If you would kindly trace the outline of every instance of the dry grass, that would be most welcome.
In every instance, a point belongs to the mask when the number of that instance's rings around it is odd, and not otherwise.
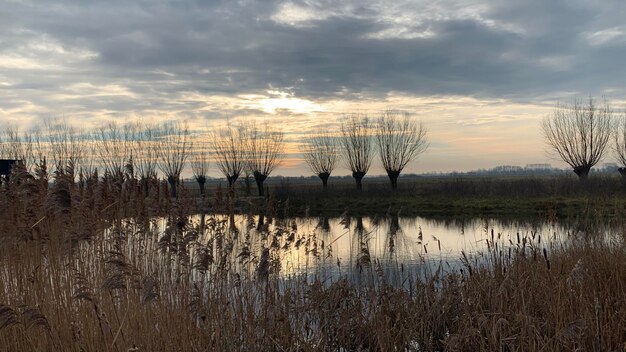
[[[300,245],[318,253],[317,241],[286,225],[275,231],[260,227],[265,244],[258,250],[251,246],[249,234],[255,224],[234,232],[227,218],[206,215],[203,222],[190,220],[198,205],[182,191],[179,200],[170,199],[162,182],[152,182],[148,194],[134,179],[126,180],[123,187],[112,180],[97,181],[92,177],[75,183],[60,173],[50,188],[44,178],[21,174],[0,189],[0,351],[217,351],[225,350],[290,351],[349,350],[481,351],[623,350],[626,339],[626,245],[622,237],[607,241],[589,234],[567,244],[547,245],[535,236],[519,238],[518,243],[504,243],[495,237],[482,257],[463,257],[461,270],[444,272],[441,268],[413,277],[410,286],[397,287],[386,284],[382,269],[364,248],[360,248],[358,264],[372,269],[374,280],[358,283],[347,278],[324,283],[313,276],[285,279],[280,275],[281,248]],[[229,209],[227,194],[217,205]],[[157,216],[163,216],[164,227],[157,226]]]

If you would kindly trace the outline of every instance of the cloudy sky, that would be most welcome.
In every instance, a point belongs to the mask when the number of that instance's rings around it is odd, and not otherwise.
[[[138,118],[160,120],[185,119],[195,127],[212,126],[229,120],[264,119],[285,128],[289,142],[288,160],[276,174],[295,175],[308,173],[296,154],[303,132],[316,128],[336,130],[339,117],[350,112],[376,113],[386,109],[402,109],[416,114],[430,129],[431,148],[406,170],[412,172],[467,170],[505,164],[558,163],[547,158],[538,125],[557,101],[570,102],[575,97],[606,96],[622,109],[626,80],[626,4],[621,0],[417,1],[246,1],[138,1],[116,0],[16,1],[0,0],[0,121],[17,124],[23,128],[36,127],[49,118],[64,119],[79,127],[96,126],[108,120],[126,121]]]

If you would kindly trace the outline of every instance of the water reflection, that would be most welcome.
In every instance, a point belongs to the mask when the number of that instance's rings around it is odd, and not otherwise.
[[[490,245],[504,251],[526,246],[529,242],[544,249],[551,243],[568,240],[570,233],[575,233],[577,227],[552,222],[486,219],[434,219],[396,216],[368,217],[305,218],[279,219],[264,215],[233,215],[229,216],[199,215],[191,219],[195,234],[193,239],[179,234],[181,225],[175,221],[168,223],[162,218],[159,233],[159,246],[178,252],[179,237],[184,237],[182,243],[197,243],[188,253],[195,263],[212,262],[218,270],[230,270],[234,273],[256,275],[259,279],[274,273],[287,279],[304,274],[309,278],[318,278],[324,281],[333,281],[339,277],[347,277],[359,283],[387,283],[395,285],[410,285],[410,280],[417,275],[430,274],[438,270],[456,270],[461,268],[461,258],[479,259]],[[223,230],[215,230],[221,226]]]
[[[404,273],[425,270],[424,265],[434,262],[451,266],[462,256],[462,251],[468,255],[487,249],[487,241],[516,244],[519,236],[536,238],[542,236],[546,238],[557,233],[564,234],[568,232],[565,226],[553,223],[506,221],[490,219],[455,219],[437,220],[418,217],[359,217],[274,219],[263,215],[257,216],[232,215],[224,219],[228,224],[228,235],[234,246],[233,253],[238,254],[237,260],[239,267],[250,264],[258,265],[260,260],[268,255],[264,250],[270,248],[275,271],[284,276],[306,273],[327,277],[342,275],[353,276],[359,280],[380,278],[382,272],[388,279],[399,280]],[[218,241],[221,246],[224,239],[210,239],[205,241]]]

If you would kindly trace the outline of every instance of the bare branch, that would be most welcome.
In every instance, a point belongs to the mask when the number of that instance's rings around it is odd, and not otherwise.
[[[210,142],[209,135],[203,132],[199,136],[195,138],[190,158],[191,158],[190,163],[194,177],[199,185],[201,194],[205,193],[204,189],[207,177],[209,166],[209,156]]]
[[[103,165],[106,172],[122,181],[126,164],[132,159],[132,141],[134,138],[135,126],[128,124],[121,127],[114,122],[108,122],[97,130],[94,135],[95,147],[95,151],[98,155]]]
[[[303,153],[304,159],[312,172],[322,180],[324,189],[326,189],[328,179],[335,168],[340,155],[338,139],[328,132],[324,131],[321,131],[316,133],[307,140],[307,144]]]
[[[386,111],[378,118],[376,140],[382,164],[390,179],[393,188],[397,189],[397,179],[402,171],[408,163],[415,159],[428,148],[427,134],[427,130],[423,124],[413,119],[410,114],[403,112]]]
[[[256,124],[252,123],[245,126],[245,137],[246,144],[245,153],[246,166],[252,172],[257,184],[260,196],[264,196],[263,186],[263,182],[280,163],[279,158],[283,151],[284,133],[281,131],[272,129],[266,124],[263,129],[258,128]]]
[[[371,166],[374,154],[374,149],[372,144],[371,131],[371,126],[369,118],[364,115],[350,115],[341,123],[341,129],[343,137],[341,141],[346,162],[354,177],[359,190],[362,188],[361,181],[368,171]]]
[[[576,100],[572,106],[557,105],[552,114],[544,119],[542,125],[542,130],[548,144],[553,152],[561,159],[573,168],[574,172],[582,179],[586,178],[591,168],[601,160],[605,152],[612,133],[613,125],[612,111],[607,101],[600,107],[596,107],[594,100],[590,98],[587,105],[583,105],[580,100]]]
[[[615,153],[616,158],[621,167],[619,170],[622,175],[626,178],[626,111],[624,111],[615,124],[614,144],[613,148]]]
[[[215,133],[212,138],[216,162],[217,167],[226,178],[231,188],[237,180],[242,171],[244,163],[244,133],[242,127],[236,127],[229,124]]]
[[[142,180],[157,179],[157,172],[159,145],[158,141],[156,140],[158,130],[157,126],[143,122],[137,122],[134,128],[136,132],[131,145],[132,153],[137,172]]]
[[[171,193],[172,197],[177,197],[177,186],[180,180],[180,176],[184,168],[186,160],[189,156],[192,145],[189,136],[189,130],[186,123],[172,122],[163,125],[160,130],[158,139],[159,143],[158,155],[159,157],[159,167],[166,177],[171,188]]]

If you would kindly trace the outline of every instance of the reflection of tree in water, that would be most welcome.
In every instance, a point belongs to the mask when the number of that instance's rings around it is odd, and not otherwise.
[[[371,259],[370,252],[368,244],[369,238],[369,234],[364,226],[363,217],[357,217],[352,238],[352,253],[357,253],[356,258],[356,265],[360,272],[365,267],[369,268],[371,263]]]
[[[329,233],[330,231],[330,222],[328,217],[320,217],[317,224],[315,227],[316,231],[318,229],[325,233]]]
[[[386,234],[385,246],[383,255],[390,259],[395,259],[402,258],[402,261],[416,259],[419,252],[420,247],[416,239],[411,237],[406,234],[403,228],[403,225],[412,228],[418,227],[414,218],[402,218],[403,223],[401,226],[400,217],[396,215],[392,215],[388,220],[388,230]]]
[[[262,232],[264,230],[265,226],[265,218],[263,213],[260,213],[258,219],[257,225],[256,228],[258,232]]]
[[[238,227],[237,226],[237,222],[236,222],[234,213],[230,213],[232,214],[229,214],[228,224],[228,230],[229,234],[233,236],[233,237],[237,237],[240,231]]]
[[[399,222],[399,218],[396,214],[390,218],[389,223],[389,229],[387,233],[387,240],[386,242],[388,246],[385,251],[392,255],[395,251],[395,246],[397,234],[402,231]]]

